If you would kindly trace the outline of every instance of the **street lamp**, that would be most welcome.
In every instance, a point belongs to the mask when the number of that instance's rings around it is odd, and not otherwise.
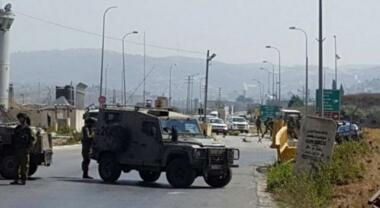
[[[261,105],[263,105],[262,89],[263,83],[260,81],[256,79],[252,79],[252,80],[257,82],[259,85],[260,100]]]
[[[281,53],[279,49],[275,47],[271,46],[269,46],[269,45],[265,47],[268,49],[273,49],[277,51],[278,55],[278,61],[279,63],[278,62],[279,71],[278,69],[279,73],[279,83],[278,90],[279,88],[278,99],[278,100],[281,105]]]
[[[305,106],[305,113],[307,116],[308,112],[308,102],[309,98],[308,91],[308,69],[309,65],[308,50],[308,37],[307,33],[304,29],[298,28],[294,26],[293,26],[288,29],[293,30],[301,31],[304,34],[306,42],[306,48],[305,54],[306,58],[305,73],[305,98],[304,102]]]
[[[208,98],[207,99],[208,93],[208,81],[209,69],[210,63],[216,56],[216,55],[214,52],[211,56],[210,53],[210,52],[208,49],[207,53],[206,62],[206,72],[205,87],[204,104],[204,122],[206,122],[207,108],[207,100]]]
[[[268,78],[267,85],[268,87],[267,86],[268,96],[270,93],[270,74],[271,72],[267,69],[263,67],[261,67],[260,70],[265,71],[268,73]]]
[[[103,94],[102,89],[103,91],[103,77],[104,59],[104,54],[105,36],[105,29],[106,19],[106,15],[111,9],[118,8],[115,6],[110,6],[112,7],[108,7],[104,12],[103,17],[103,25],[102,38],[102,42],[101,59],[101,66],[100,83],[100,96],[104,95]]]
[[[263,63],[268,64],[270,64],[272,67],[272,93],[273,99],[276,95],[275,94],[275,83],[276,85],[275,80],[275,65],[272,63],[265,60],[264,59]]]
[[[125,60],[125,40],[127,36],[134,34],[138,34],[138,31],[132,31],[134,32],[129,32],[123,35],[122,40],[122,56],[123,56],[122,60],[123,68],[123,78],[122,76],[123,84],[123,103],[125,107],[126,105],[126,77]]]

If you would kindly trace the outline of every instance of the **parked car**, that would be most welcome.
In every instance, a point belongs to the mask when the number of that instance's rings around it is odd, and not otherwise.
[[[222,119],[218,118],[208,118],[207,121],[207,123],[210,123],[212,127],[212,132],[216,133],[217,134],[222,133],[224,136],[227,135],[228,130],[227,126]]]
[[[359,140],[362,136],[362,131],[359,125],[356,124],[351,122],[341,121],[343,122],[338,122],[337,125],[336,142],[339,144],[345,141],[347,141],[351,139],[355,140]]]
[[[245,118],[237,116],[232,116],[227,119],[227,124],[228,130],[237,131],[248,133],[249,131],[249,126],[248,122]]]

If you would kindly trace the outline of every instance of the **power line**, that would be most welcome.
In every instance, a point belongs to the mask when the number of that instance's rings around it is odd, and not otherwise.
[[[89,35],[100,37],[102,37],[102,35],[101,34],[70,26],[55,22],[23,13],[24,12],[15,11],[14,13],[40,22],[58,27],[69,30],[82,33]],[[148,44],[147,42],[146,47],[154,48],[163,50],[174,51],[178,52],[179,51],[184,53],[195,54],[204,54],[203,52],[185,49],[168,47],[167,46],[163,46],[152,44]],[[122,41],[122,39],[120,38],[109,36],[105,36],[105,38],[112,40],[118,41]],[[124,41],[129,43],[142,46],[144,43],[133,41],[128,40]]]

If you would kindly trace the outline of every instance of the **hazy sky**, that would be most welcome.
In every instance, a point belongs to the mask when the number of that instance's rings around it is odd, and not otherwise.
[[[304,63],[304,37],[302,33],[295,31],[289,31],[288,27],[293,25],[306,29],[309,34],[310,54],[311,64],[317,64],[317,0],[9,0],[13,5],[13,10],[18,12],[12,33],[12,51],[26,51],[75,48],[100,48],[102,40],[98,37],[72,31],[40,22],[24,16],[21,13],[92,32],[101,33],[102,13],[107,6],[117,5],[119,7],[109,13],[107,21],[107,36],[121,37],[123,33],[136,29],[140,31],[146,31],[146,37],[147,43],[202,52],[209,48],[218,55],[217,60],[230,63],[251,63],[260,62],[264,59],[277,62],[275,51],[265,49],[265,45],[270,44],[276,46],[281,50],[283,63],[289,65]],[[342,58],[339,64],[380,64],[380,30],[377,23],[380,18],[380,0],[330,0],[325,2],[324,9],[325,33],[325,64],[332,67],[334,62],[333,41],[333,34],[338,36],[338,43],[339,53]],[[148,47],[147,54],[153,56],[173,56],[177,55],[203,58],[204,54],[190,54],[177,51],[162,50]],[[120,41],[106,40],[106,49],[120,51]],[[127,43],[128,53],[142,54],[142,46]],[[142,34],[128,37],[128,40],[142,42]],[[8,1],[3,0],[3,5]]]

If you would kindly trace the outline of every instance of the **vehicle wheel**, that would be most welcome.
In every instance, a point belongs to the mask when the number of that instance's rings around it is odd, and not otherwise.
[[[157,171],[149,171],[143,170],[145,171],[139,171],[139,176],[140,174],[141,180],[142,178],[144,182],[154,182],[158,180],[161,174],[161,172]]]
[[[195,172],[187,160],[181,159],[176,159],[172,161],[171,161],[168,166],[166,171],[166,175],[167,179],[170,184],[171,185],[176,188],[185,188],[191,186],[195,179]]]
[[[113,183],[116,181],[117,181],[121,174],[121,169],[116,159],[113,154],[105,154],[101,156],[99,164],[98,169],[99,174],[103,181],[107,183]]]
[[[204,178],[205,182],[212,187],[217,188],[221,188],[225,186],[230,182],[232,178],[232,174],[231,169],[228,168],[223,174],[219,175],[209,175],[206,177],[205,175]]]
[[[28,176],[31,176],[36,173],[36,172],[38,168],[37,164],[33,163],[35,162],[30,162],[29,165]]]
[[[9,156],[5,156],[1,161],[0,172],[2,176],[6,179],[13,179],[17,177],[17,161],[16,156],[10,155]]]

